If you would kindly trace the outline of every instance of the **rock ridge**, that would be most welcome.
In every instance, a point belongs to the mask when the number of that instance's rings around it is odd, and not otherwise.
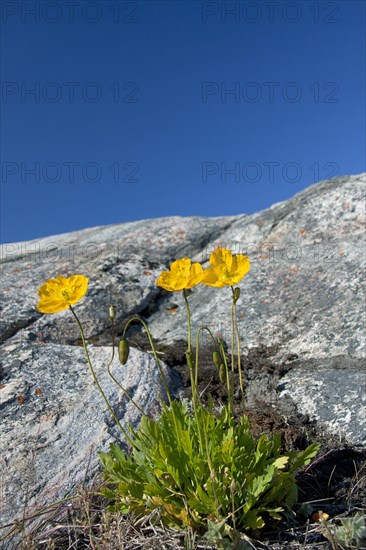
[[[82,481],[88,464],[91,476],[98,470],[98,460],[95,450],[105,450],[118,434],[90,378],[74,321],[68,310],[55,315],[42,315],[35,309],[38,287],[49,278],[83,272],[90,280],[88,294],[77,306],[103,386],[121,421],[138,425],[139,417],[121,392],[115,388],[106,374],[105,367],[111,352],[111,330],[107,306],[115,304],[117,335],[130,315],[139,314],[145,319],[162,354],[163,367],[171,388],[178,393],[181,383],[178,374],[163,363],[180,364],[186,335],[186,318],[182,296],[156,287],[156,277],[176,259],[185,255],[207,267],[210,254],[217,245],[225,246],[235,253],[245,253],[251,258],[251,271],[240,285],[242,290],[238,308],[238,322],[242,345],[243,367],[248,370],[248,399],[258,397],[279,408],[287,400],[291,400],[301,414],[309,415],[326,435],[339,437],[340,441],[363,449],[366,445],[365,293],[365,225],[366,177],[361,174],[336,178],[312,185],[289,199],[254,214],[212,218],[188,217],[168,217],[93,228],[20,243],[8,243],[1,246],[1,259],[3,275],[0,337],[1,377],[3,504],[3,523],[14,519],[14,512],[60,498]],[[135,326],[131,332],[136,348],[132,348],[130,360],[124,370],[115,359],[113,370],[143,409],[153,415],[159,412],[159,399],[164,393],[154,360],[149,353],[141,330]],[[230,343],[229,291],[199,286],[193,289],[189,297],[194,332],[204,323],[226,343]],[[260,371],[255,360],[262,358],[267,371]],[[209,342],[201,339],[203,350],[210,350]]]

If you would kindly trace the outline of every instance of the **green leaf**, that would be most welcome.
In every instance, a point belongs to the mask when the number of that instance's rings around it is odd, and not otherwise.
[[[297,469],[304,467],[318,451],[318,445],[314,444],[301,452],[291,452],[281,456],[281,443],[279,433],[272,438],[262,435],[257,441],[251,432],[248,418],[244,415],[237,423],[226,406],[219,415],[214,413],[213,402],[206,408],[198,404],[193,415],[189,413],[186,404],[174,400],[172,408],[163,404],[160,418],[152,419],[143,416],[140,426],[132,439],[134,443],[131,456],[127,454],[116,444],[111,446],[109,452],[99,454],[106,483],[104,494],[109,498],[113,509],[141,515],[158,508],[161,520],[170,526],[202,529],[215,517],[213,532],[221,523],[225,532],[214,534],[222,537],[220,544],[234,544],[227,537],[238,543],[237,530],[244,532],[257,531],[263,527],[265,514],[279,521],[283,506],[293,506],[297,498],[297,488],[294,475]],[[235,530],[232,515],[233,505],[235,510]],[[231,489],[235,482],[235,492]]]
[[[282,469],[285,468],[289,460],[289,457],[287,456],[283,456],[278,458],[273,462],[273,466],[278,469]]]
[[[262,529],[265,525],[263,518],[259,515],[257,511],[251,511],[246,514],[245,520],[247,528],[254,530]]]
[[[314,458],[318,451],[319,451],[320,445],[316,443],[313,443],[305,449],[305,450],[298,453],[297,454],[292,464],[292,470],[295,471],[309,464],[312,458]]]

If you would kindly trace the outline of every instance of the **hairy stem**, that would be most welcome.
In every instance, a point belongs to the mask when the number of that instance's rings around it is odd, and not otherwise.
[[[185,301],[187,313],[187,320],[188,330],[187,334],[188,348],[188,353],[191,353],[191,316],[190,309],[187,297],[186,290],[187,289],[183,289],[183,296]]]
[[[114,376],[111,372],[111,366],[113,362],[115,354],[115,324],[113,319],[112,324],[112,356],[107,366],[107,371],[109,376],[113,381],[123,392],[129,400],[136,408],[141,414],[143,416],[147,416],[144,412],[128,393],[127,391]],[[135,435],[134,431],[132,435]]]
[[[211,331],[208,327],[204,326],[201,326],[197,332],[196,335],[196,343],[195,364],[195,385],[197,389],[198,381],[198,373],[199,353],[199,338],[201,331],[206,330],[209,334],[213,342],[214,348],[216,348],[216,341]]]
[[[119,428],[126,438],[131,445],[134,446],[134,444],[130,437],[119,421],[108,400],[97,378],[90,358],[82,325],[72,306],[70,305],[70,309],[78,325],[82,340],[82,342],[87,361],[94,381],[107,407]]]
[[[123,338],[125,338],[126,333],[131,323],[136,321],[141,323],[145,330],[148,337],[151,348],[153,352],[154,358],[163,382],[164,388],[166,392],[170,407],[172,405],[172,401],[167,381],[159,360],[152,338],[151,334],[146,323],[140,316],[134,316],[128,320],[124,328],[123,333]]]
[[[244,413],[245,400],[244,393],[243,380],[241,366],[241,356],[240,339],[240,335],[237,320],[236,301],[233,288],[232,286],[233,297],[232,295],[233,305],[233,320],[235,328],[236,339],[237,347],[237,358],[239,378],[240,390],[241,390],[242,402],[243,411]]]
[[[218,338],[219,348],[220,346],[221,355],[223,359],[225,367],[226,378],[228,397],[228,409],[230,416],[231,414],[232,407],[231,404],[231,398],[230,400],[231,393],[230,376],[225,351],[222,342],[220,338]]]
[[[233,405],[234,391],[233,392],[234,387],[234,383],[235,361],[235,338],[236,334],[235,329],[234,306],[235,306],[234,301],[234,297],[233,295],[231,307],[230,313],[231,311],[231,330],[232,334],[231,343],[231,386],[230,399],[231,405]],[[231,286],[231,290],[233,291],[233,289]]]

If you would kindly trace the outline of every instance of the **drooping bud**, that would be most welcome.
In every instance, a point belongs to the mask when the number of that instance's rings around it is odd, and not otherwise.
[[[230,486],[230,490],[231,494],[234,494],[236,490],[236,484],[235,479],[232,479]]]
[[[234,296],[233,294],[234,302],[235,303],[239,300],[240,294],[240,288],[238,287],[237,286],[234,290]]]
[[[129,344],[127,340],[123,338],[119,341],[118,348],[119,356],[120,364],[124,365],[126,364],[128,359],[129,353]]]
[[[224,364],[221,364],[219,368],[219,378],[221,383],[225,383],[226,381],[226,369]]]
[[[116,316],[116,312],[115,307],[116,306],[112,305],[110,306],[109,307],[109,317],[111,321],[114,321]]]
[[[194,366],[194,361],[192,353],[188,352],[185,353],[186,357],[187,363],[189,367],[190,370],[192,370]]]
[[[219,368],[222,362],[221,354],[217,351],[214,351],[212,357],[214,365],[218,368]]]

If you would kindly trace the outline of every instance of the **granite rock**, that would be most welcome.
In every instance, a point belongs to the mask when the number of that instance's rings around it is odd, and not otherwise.
[[[342,357],[323,360],[320,366],[313,360],[303,363],[297,367],[293,367],[286,375],[281,378],[281,383],[278,388],[281,398],[288,397],[296,402],[298,411],[309,416],[320,424],[325,434],[332,434],[338,438],[340,444],[345,443],[366,446],[366,413],[365,373],[358,363],[351,357]]]
[[[13,521],[15,517],[31,515],[34,510],[63,498],[81,484],[91,480],[101,465],[96,451],[107,451],[110,443],[116,441],[126,450],[126,441],[99,393],[88,368],[83,347],[19,340],[14,337],[2,347],[1,356],[4,373],[1,394],[2,398],[1,457],[2,505],[1,516],[3,524]],[[150,416],[156,416],[160,409],[160,400],[167,399],[157,366],[152,356],[132,348],[126,366],[122,367],[116,356],[111,367],[111,372],[142,410]],[[111,347],[98,347],[90,346],[90,355],[96,374],[106,396],[123,427],[128,430],[128,425],[137,428],[141,416],[136,408],[108,376],[106,367],[111,357]],[[170,369],[161,365],[172,392],[178,387],[179,382]]]
[[[124,322],[133,314],[140,314],[146,321],[159,347],[173,352],[177,343],[186,339],[186,314],[181,293],[171,294],[155,286],[156,277],[174,260],[186,256],[207,266],[210,254],[218,244],[251,257],[251,270],[240,285],[242,293],[237,307],[244,368],[262,353],[272,366],[275,389],[266,397],[275,407],[285,400],[292,400],[301,412],[313,418],[324,431],[354,445],[365,445],[365,292],[363,275],[365,266],[365,174],[331,179],[312,185],[290,199],[255,214],[215,218],[162,218],[89,229],[26,242],[4,244],[1,248],[3,281],[0,337],[2,361],[1,376],[3,469],[4,523],[21,514],[26,501],[27,509],[59,498],[84,480],[86,468],[91,478],[98,468],[97,450],[105,450],[110,442],[119,435],[90,377],[75,323],[69,311],[43,316],[36,310],[37,290],[48,278],[79,273],[87,275],[90,282],[87,296],[75,306],[83,324],[101,382],[121,422],[137,425],[140,417],[106,376],[104,366],[111,351],[108,306],[115,303],[117,334],[121,333]],[[158,397],[163,393],[155,362],[145,350],[132,349],[130,361],[123,370],[116,361],[113,367],[140,406],[150,414],[158,413]],[[194,330],[205,324],[229,344],[231,331],[229,317],[230,289],[215,289],[199,285],[189,295]],[[164,366],[171,387],[178,392],[179,382],[169,367]],[[262,381],[253,376],[247,391],[259,391]],[[202,347],[210,342],[201,340]]]

